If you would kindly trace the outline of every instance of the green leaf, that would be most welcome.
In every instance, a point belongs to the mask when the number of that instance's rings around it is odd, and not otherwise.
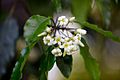
[[[84,60],[85,64],[85,66],[90,75],[91,75],[92,79],[93,80],[100,80],[100,73],[99,66],[95,59],[93,58],[89,52],[89,48],[86,43],[84,39],[82,39],[83,44],[84,42],[85,47],[80,47],[80,53],[82,56]]]
[[[47,80],[47,74],[45,72],[41,72],[41,74],[39,80]]]
[[[37,36],[38,34],[43,32],[46,27],[49,23],[49,20],[51,19],[41,16],[37,15],[33,15],[35,16],[30,17],[27,21],[25,25],[24,30],[25,31],[24,34],[25,39],[27,43],[27,47],[22,50],[21,53],[19,60],[16,62],[15,68],[14,68],[11,76],[11,80],[20,80],[20,79],[22,76],[22,71],[26,61],[29,55],[30,51],[32,48],[36,43],[39,39]]]
[[[62,10],[61,4],[61,0],[52,0],[52,2],[54,7],[52,8],[55,8],[56,13],[57,12],[61,12]]]
[[[54,47],[49,47],[48,50],[48,55],[47,59],[48,61],[48,65],[47,69],[48,71],[51,70],[51,69],[53,66],[56,60],[55,56],[51,53],[51,52],[53,48]]]
[[[24,27],[24,36],[27,43],[27,44],[31,45],[30,44],[37,41],[38,39],[37,35],[43,32],[49,23],[50,21],[50,19],[42,16],[36,15],[34,15],[28,19]]]
[[[52,55],[51,50],[52,52],[53,47],[48,47],[47,51],[46,52],[45,50],[46,54],[43,54],[40,60],[40,64],[39,69],[40,80],[41,80],[42,75],[47,74],[50,69],[51,71],[51,69],[53,66],[55,62],[55,57],[56,56]]]
[[[66,55],[65,57],[61,56],[62,57],[57,57],[56,59],[56,63],[62,74],[67,78],[70,76],[72,69],[72,56],[70,55],[71,56]]]
[[[20,79],[22,76],[22,72],[23,68],[28,56],[30,51],[29,47],[25,47],[27,48],[24,48],[21,52],[20,58],[19,59],[16,63],[11,76],[11,80],[20,80]]]
[[[81,22],[82,21],[86,21],[88,12],[90,10],[91,6],[91,0],[72,0],[71,4],[72,2],[72,11],[77,20]]]
[[[88,23],[89,22],[83,22],[85,23],[81,23],[83,26],[84,24],[84,26],[96,31],[97,32],[105,36],[106,37],[107,37],[115,41],[120,42],[120,37],[119,37],[115,35],[111,32],[110,31],[106,31],[100,28],[96,25]]]

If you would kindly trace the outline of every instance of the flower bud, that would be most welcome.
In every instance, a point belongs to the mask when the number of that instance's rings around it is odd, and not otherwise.
[[[51,27],[47,27],[46,30],[49,34],[50,33],[52,29]]]
[[[43,32],[37,35],[39,37],[47,35],[47,33],[45,32]]]
[[[75,20],[75,17],[72,17],[68,20],[71,22]]]
[[[77,32],[81,34],[82,35],[84,35],[88,32],[86,30],[82,29],[77,29]]]

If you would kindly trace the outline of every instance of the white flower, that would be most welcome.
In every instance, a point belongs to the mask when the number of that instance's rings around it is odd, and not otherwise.
[[[70,53],[70,46],[72,45],[72,41],[68,41],[70,42],[64,42],[62,46],[63,49],[64,47],[64,52],[63,56],[65,56],[69,51]]]
[[[71,22],[75,20],[75,17],[72,17],[68,20]]]
[[[78,40],[79,42],[81,39],[81,35],[79,34],[75,34],[77,35],[73,37],[72,39],[76,44]]]
[[[84,35],[88,32],[86,30],[82,29],[77,29],[76,31],[82,35]]]
[[[47,27],[46,30],[46,32],[50,33],[52,29],[52,27]]]
[[[54,39],[49,35],[47,35],[47,36],[43,38],[44,44],[47,44],[49,46],[54,44]]]
[[[71,55],[75,53],[76,53],[76,52],[78,49],[77,45],[72,45],[68,47],[70,51],[66,53],[68,54],[66,55]]]
[[[84,45],[81,41],[81,34],[77,34],[77,35],[73,37],[73,43],[76,45],[81,45],[79,46],[84,47]]]
[[[47,35],[47,33],[45,32],[43,32],[37,35],[39,37]]]
[[[62,37],[58,36],[56,36],[55,39],[54,44],[56,44],[57,43],[60,47],[61,45],[64,40]]]
[[[51,51],[53,55],[57,56],[61,56],[62,54],[61,49],[57,48],[56,48]]]
[[[58,19],[59,25],[62,25],[60,26],[68,24],[68,18],[67,20],[66,16],[60,16]]]

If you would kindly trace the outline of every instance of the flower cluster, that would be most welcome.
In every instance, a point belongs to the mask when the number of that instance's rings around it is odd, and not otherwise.
[[[68,18],[65,17],[67,16],[61,16],[57,18],[56,21],[56,23],[54,20],[50,20],[53,22],[53,25],[49,25],[44,32],[38,35],[39,37],[42,36],[43,36],[43,40],[44,44],[50,46],[54,46],[54,48],[51,52],[53,55],[58,56],[72,55],[73,54],[78,50],[79,50],[78,45],[82,46],[83,48],[84,46],[84,45],[81,41],[81,36],[86,34],[86,30],[79,28],[70,28],[68,24],[73,22],[75,19],[75,17],[72,17],[68,19]]]

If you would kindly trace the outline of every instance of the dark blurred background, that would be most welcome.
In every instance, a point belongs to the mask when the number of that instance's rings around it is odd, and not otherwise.
[[[0,80],[8,80],[10,79],[11,73],[16,61],[18,60],[20,53],[21,49],[25,47],[26,46],[23,35],[24,30],[23,29],[24,25],[26,21],[30,16],[38,14],[44,16],[53,16],[55,12],[55,7],[52,2],[51,0],[0,0]],[[120,80],[120,44],[116,42],[114,42],[109,39],[103,38],[104,37],[100,35],[96,33],[96,32],[86,28],[87,32],[88,30],[88,34],[87,36],[89,45],[93,56],[97,59],[100,64],[101,69],[102,73],[102,80]],[[112,32],[120,37],[120,1],[118,0],[99,0],[103,6],[97,6],[98,4],[95,3],[95,0],[92,0],[92,8],[87,15],[87,18],[88,22],[102,26],[101,28],[103,29],[112,31]],[[37,44],[36,45],[31,52],[27,62],[24,69],[23,80],[38,80],[38,73],[37,71],[38,65],[40,58],[40,50]],[[67,11],[72,11],[72,5],[71,0],[61,0],[62,6],[63,9]],[[88,80],[90,79],[82,78],[81,76],[81,79],[72,77],[74,78],[69,80]],[[102,14],[101,11],[99,8],[100,7],[102,10]],[[64,80],[62,79],[57,79],[60,80]],[[81,0],[81,4],[82,2],[82,0]],[[79,11],[79,6],[78,9]]]

